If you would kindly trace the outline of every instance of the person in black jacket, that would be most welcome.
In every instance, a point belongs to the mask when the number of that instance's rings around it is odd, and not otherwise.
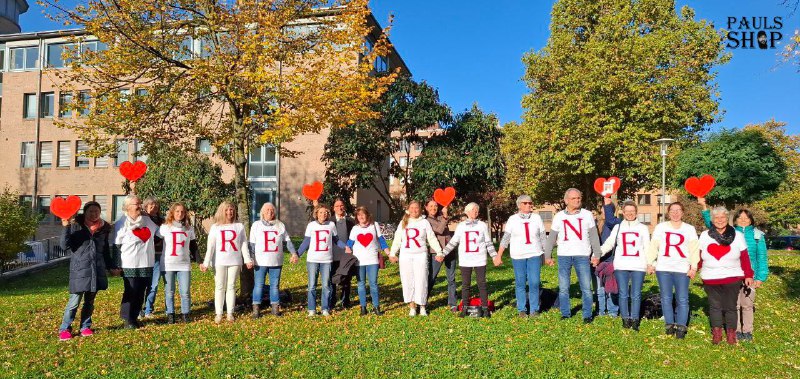
[[[94,308],[94,302],[97,292],[108,288],[107,270],[114,275],[120,272],[111,256],[111,251],[109,247],[109,235],[112,230],[111,226],[100,218],[101,210],[99,203],[92,201],[86,203],[83,209],[83,214],[77,216],[72,224],[69,219],[61,219],[64,229],[61,240],[61,248],[71,250],[69,284],[70,297],[64,311],[63,320],[59,330],[59,339],[65,341],[72,338],[72,329],[71,325],[75,318],[81,299],[83,299],[80,322],[80,335],[84,337],[93,335],[91,318]]]
[[[333,209],[334,214],[331,219],[336,226],[338,235],[341,240],[346,241],[356,223],[354,218],[346,214],[346,208],[344,200],[338,199],[334,202]],[[341,276],[339,284],[334,287],[330,294],[329,304],[332,306],[337,306],[337,289],[341,289],[341,306],[348,309],[351,305],[350,297],[352,285],[352,280],[355,270],[352,270]],[[333,261],[331,267],[331,275],[337,272],[345,254],[345,249],[338,246],[333,246]]]

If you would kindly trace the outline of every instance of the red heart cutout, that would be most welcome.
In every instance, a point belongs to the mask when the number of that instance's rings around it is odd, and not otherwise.
[[[68,219],[78,212],[81,206],[81,201],[79,197],[73,195],[66,198],[57,197],[52,200],[50,207],[50,211],[56,216],[62,219]]]
[[[141,227],[132,230],[132,233],[139,238],[142,242],[146,242],[151,236],[151,232],[149,228],[145,227]]]
[[[595,180],[594,184],[594,188],[597,193],[605,197],[609,197],[616,193],[620,187],[622,181],[617,177],[610,177],[607,179],[600,177]],[[609,193],[606,187],[606,182],[611,182],[611,192]]]
[[[726,246],[720,245],[715,243],[711,243],[713,244],[708,245],[707,250],[708,253],[719,261],[722,257],[728,253],[731,249],[730,245]]]
[[[716,182],[714,177],[708,174],[705,174],[698,179],[697,177],[692,177],[688,178],[685,182],[685,188],[687,192],[693,195],[698,198],[703,197],[709,193],[715,186]]]
[[[302,189],[302,194],[307,198],[313,201],[318,200],[321,195],[323,191],[323,185],[320,181],[316,181],[311,184],[305,184]]]
[[[359,243],[360,243],[365,247],[366,247],[371,243],[374,238],[374,235],[370,233],[364,233],[366,234],[361,234],[357,235],[357,239]]]
[[[434,201],[443,207],[447,207],[454,200],[456,193],[455,189],[452,187],[447,187],[443,189],[439,188],[434,191],[433,197]]]
[[[142,161],[138,161],[134,163],[128,162],[130,161],[125,161],[120,165],[119,170],[122,175],[127,179],[132,182],[134,182],[141,178],[145,173],[147,169],[147,165]]]

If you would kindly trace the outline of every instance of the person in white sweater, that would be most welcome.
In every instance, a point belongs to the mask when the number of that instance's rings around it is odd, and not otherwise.
[[[347,243],[346,253],[354,255],[358,261],[358,270],[357,274],[358,286],[358,293],[362,316],[367,314],[366,280],[369,280],[370,293],[375,315],[382,315],[379,303],[379,289],[377,281],[379,266],[379,255],[382,249],[388,256],[389,248],[385,239],[380,231],[379,225],[373,220],[372,216],[366,207],[360,205],[354,212],[357,223],[351,230]]]
[[[659,285],[665,324],[665,333],[682,339],[686,336],[689,311],[689,283],[696,273],[700,259],[698,247],[698,236],[694,227],[682,221],[684,213],[683,205],[679,202],[674,202],[669,205],[667,209],[669,221],[658,224],[653,232],[647,254],[648,263],[647,272],[651,274],[655,272]],[[677,310],[673,306],[673,297],[677,297]]]
[[[250,270],[253,266],[246,235],[244,225],[238,221],[238,213],[234,204],[228,201],[224,201],[219,206],[214,217],[214,223],[211,227],[208,236],[207,249],[204,262],[200,267],[204,273],[212,265],[215,269],[215,323],[221,323],[223,316],[223,303],[227,309],[227,321],[234,322],[235,294],[235,285],[240,273],[243,262]]]
[[[164,247],[163,246],[162,269],[165,280],[165,296],[167,317],[170,324],[175,322],[174,295],[177,281],[179,285],[181,304],[181,314],[184,322],[188,322],[191,305],[190,285],[191,279],[191,268],[192,256],[197,252],[197,244],[195,231],[190,223],[186,207],[181,203],[174,203],[169,208],[165,221],[160,227],[157,235],[163,239]]]
[[[276,219],[276,208],[272,203],[267,202],[262,205],[260,213],[260,219],[251,225],[249,241],[251,251],[255,257],[254,287],[252,293],[252,318],[259,318],[260,314],[263,292],[266,277],[269,276],[269,299],[271,306],[271,313],[275,316],[281,316],[280,307],[280,283],[282,268],[284,261],[284,245],[291,254],[295,254],[295,249],[285,225],[281,221]]]
[[[614,276],[618,284],[620,312],[622,317],[623,328],[632,328],[635,332],[639,330],[640,321],[641,293],[647,265],[646,249],[651,241],[648,227],[637,220],[638,208],[635,202],[629,200],[623,203],[622,209],[624,220],[613,227],[609,237],[601,247],[604,256],[609,253],[613,253]]]
[[[404,300],[409,305],[409,316],[413,317],[417,315],[417,305],[419,305],[419,315],[427,316],[426,306],[428,277],[428,247],[434,250],[437,257],[443,258],[442,249],[428,221],[421,216],[421,206],[419,202],[413,200],[407,207],[405,215],[395,233],[390,252],[390,261],[397,263],[398,261]],[[396,254],[400,253],[399,260]]]
[[[331,282],[331,270],[333,259],[333,246],[335,245],[343,249],[347,248],[344,241],[339,240],[336,224],[328,219],[332,213],[326,205],[319,204],[315,209],[313,214],[315,219],[307,225],[302,243],[298,249],[298,254],[292,256],[291,262],[295,263],[308,250],[308,255],[306,262],[308,277],[307,297],[308,303],[308,317],[316,316],[316,287],[318,275],[320,277],[322,289],[322,296],[321,303],[323,316],[330,316],[332,304],[330,304],[332,287]]]
[[[505,250],[509,248],[515,279],[515,292],[517,308],[519,317],[535,317],[539,315],[542,256],[544,252],[545,230],[541,217],[537,214],[532,212],[533,204],[531,197],[527,195],[520,195],[516,201],[519,212],[509,217],[504,227],[504,234],[501,240],[496,265],[502,262],[502,257]]]
[[[477,203],[471,202],[465,208],[466,220],[458,224],[453,236],[445,247],[443,252],[445,256],[449,254],[458,246],[458,260],[461,272],[462,282],[462,307],[459,317],[465,317],[470,299],[470,291],[472,271],[476,271],[477,281],[481,303],[478,317],[490,318],[490,312],[488,306],[488,294],[486,282],[486,276],[487,254],[494,258],[498,256],[493,245],[487,224],[477,219],[480,209]],[[445,257],[436,257],[441,262]],[[494,264],[499,264],[496,258]]]

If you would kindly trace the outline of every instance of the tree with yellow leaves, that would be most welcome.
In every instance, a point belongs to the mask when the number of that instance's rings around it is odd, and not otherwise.
[[[378,116],[369,106],[377,102],[396,75],[373,75],[374,61],[389,53],[390,46],[385,31],[370,23],[368,0],[272,0],[205,1],[199,0],[88,0],[72,9],[62,7],[58,0],[45,0],[60,21],[82,27],[87,35],[94,36],[107,45],[106,50],[76,52],[67,50],[69,69],[54,72],[63,83],[62,91],[89,91],[67,107],[82,110],[86,117],[60,119],[59,125],[73,130],[93,147],[91,154],[102,155],[113,153],[115,139],[136,139],[151,147],[163,142],[189,151],[197,138],[209,139],[223,158],[235,167],[234,186],[239,215],[248,215],[247,157],[250,151],[264,144],[273,144],[284,156],[298,153],[281,149],[281,144],[301,134],[353,123]]]

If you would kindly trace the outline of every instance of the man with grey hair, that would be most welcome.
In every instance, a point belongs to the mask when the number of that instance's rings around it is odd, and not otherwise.
[[[537,316],[539,312],[539,296],[541,280],[541,274],[542,256],[544,252],[545,229],[540,216],[532,212],[533,204],[531,197],[527,195],[522,195],[517,198],[516,203],[519,211],[508,219],[504,227],[504,234],[501,240],[498,254],[494,259],[495,266],[500,264],[503,253],[510,245],[510,254],[515,277],[515,291],[517,307],[519,317]]]
[[[592,312],[593,297],[591,287],[591,275],[590,263],[595,266],[599,261],[601,250],[599,236],[594,218],[591,212],[581,208],[582,202],[582,192],[575,188],[570,188],[564,194],[565,209],[554,216],[551,226],[551,232],[545,244],[544,250],[545,260],[548,265],[553,265],[552,252],[554,246],[558,246],[558,265],[559,303],[562,319],[567,319],[571,316],[569,293],[571,270],[574,265],[582,295],[582,310],[584,323],[591,323],[593,319]]]

